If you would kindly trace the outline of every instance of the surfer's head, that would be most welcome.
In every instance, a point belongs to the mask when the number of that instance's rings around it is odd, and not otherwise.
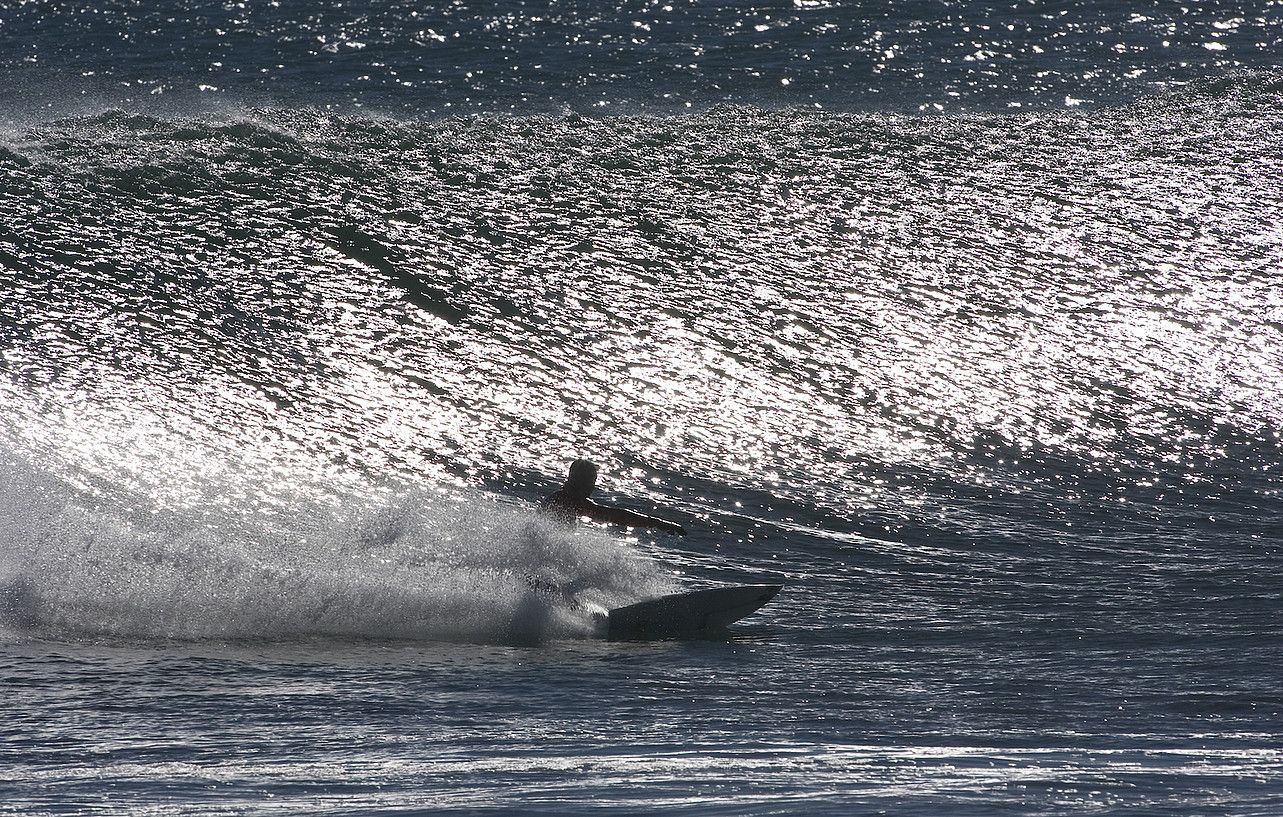
[[[570,466],[569,473],[563,490],[566,494],[578,498],[587,498],[594,489],[598,471],[597,466],[590,461],[583,459],[576,459]]]

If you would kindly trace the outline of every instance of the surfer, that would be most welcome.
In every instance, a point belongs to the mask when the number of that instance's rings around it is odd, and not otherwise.
[[[680,525],[657,518],[619,508],[600,505],[588,499],[595,487],[598,470],[596,464],[584,459],[577,459],[571,464],[565,484],[558,490],[541,501],[539,509],[545,516],[568,525],[573,525],[579,517],[587,517],[597,522],[641,528],[651,528],[685,536],[686,530]]]

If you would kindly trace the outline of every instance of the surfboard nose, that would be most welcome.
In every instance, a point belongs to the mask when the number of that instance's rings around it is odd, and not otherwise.
[[[784,585],[760,585],[762,592],[760,599],[763,603],[769,602],[776,595],[781,591]]]
[[[608,638],[670,638],[719,630],[749,615],[770,601],[782,589],[783,585],[735,585],[668,595],[612,610],[608,613]]]

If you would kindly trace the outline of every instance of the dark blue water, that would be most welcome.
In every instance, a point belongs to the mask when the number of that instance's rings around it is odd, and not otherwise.
[[[728,103],[896,111],[972,111],[1110,104],[1240,70],[1273,72],[1279,66],[1283,16],[1275,3],[1221,0],[1182,7],[1163,2],[1057,2],[983,3],[942,0],[884,3],[795,0],[791,2],[524,2],[418,4],[409,2],[279,2],[263,3],[4,3],[5,47],[0,66],[10,77],[16,105],[59,109],[77,102],[127,100],[132,105],[175,94],[183,105],[258,102],[378,109],[412,116],[455,112],[654,111],[667,115],[684,107]]]
[[[1282,27],[1276,4],[841,4],[302,4],[0,3],[0,492],[0,812],[19,814],[506,813],[1274,815],[1283,812],[1283,551],[1283,229]],[[681,588],[782,581],[780,597],[722,637],[649,643],[605,641],[596,613]],[[578,456],[601,464],[600,500],[680,521],[689,535],[550,526],[531,511]],[[530,577],[572,589],[567,599],[532,589]]]

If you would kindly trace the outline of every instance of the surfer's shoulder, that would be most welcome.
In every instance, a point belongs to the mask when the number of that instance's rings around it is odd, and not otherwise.
[[[563,490],[559,490],[541,500],[537,507],[539,512],[549,517],[564,521],[572,521],[589,509],[585,507],[587,503],[583,500],[566,495]]]

